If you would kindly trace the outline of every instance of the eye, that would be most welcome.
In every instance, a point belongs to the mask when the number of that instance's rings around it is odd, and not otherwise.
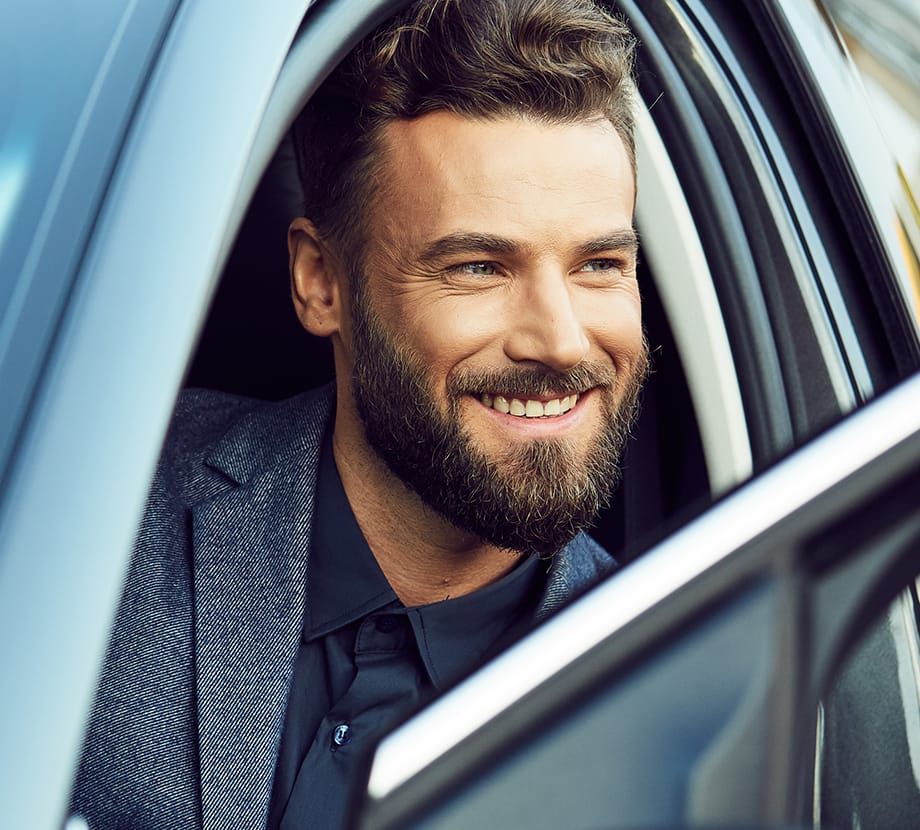
[[[448,271],[452,273],[464,275],[469,275],[477,277],[484,277],[495,276],[499,273],[498,267],[495,263],[487,262],[476,262],[464,263],[450,267]]]
[[[622,264],[619,260],[613,259],[606,259],[603,258],[586,261],[579,269],[580,271],[599,272],[618,270],[622,269]]]

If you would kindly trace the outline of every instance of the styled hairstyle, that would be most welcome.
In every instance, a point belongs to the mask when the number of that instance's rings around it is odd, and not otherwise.
[[[417,0],[360,42],[315,93],[295,123],[294,138],[305,201],[304,214],[313,221],[321,235],[334,241],[352,267],[363,259],[363,209],[372,201],[377,158],[375,151],[380,131],[388,122],[442,110],[481,119],[514,115],[557,123],[572,123],[599,117],[606,117],[619,133],[635,168],[631,88],[634,40],[626,25],[590,0]]]

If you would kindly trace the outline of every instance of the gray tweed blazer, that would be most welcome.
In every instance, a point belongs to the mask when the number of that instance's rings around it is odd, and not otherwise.
[[[72,810],[87,819],[91,830],[255,830],[265,825],[276,758],[303,617],[316,473],[323,434],[334,407],[331,386],[276,404],[202,391],[186,392],[180,400],[150,494],[96,696],[73,795]],[[555,558],[538,614],[541,619],[613,569],[613,559],[583,534]]]

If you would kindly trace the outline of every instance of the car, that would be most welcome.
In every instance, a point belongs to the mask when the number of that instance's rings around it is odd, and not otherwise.
[[[616,500],[594,532],[624,565],[622,571],[481,670],[383,742],[353,809],[355,827],[596,826],[734,822],[895,826],[916,804],[916,600],[917,370],[920,365],[920,229],[894,162],[862,104],[860,84],[823,7],[813,0],[620,0],[616,5],[637,33],[639,201],[644,314],[655,365]],[[361,36],[403,4],[400,0],[281,0],[263,7],[206,0],[153,0],[60,7],[22,4],[6,16],[0,40],[4,116],[0,161],[0,657],[4,670],[0,735],[0,799],[5,827],[62,827],[86,721],[143,505],[176,397],[183,385],[204,385],[262,397],[281,397],[330,377],[329,355],[301,332],[289,309],[283,233],[298,209],[287,132],[294,117],[331,68]]]

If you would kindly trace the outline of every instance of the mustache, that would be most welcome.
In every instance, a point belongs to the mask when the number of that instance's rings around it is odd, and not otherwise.
[[[509,393],[532,397],[582,393],[597,387],[612,387],[617,374],[610,365],[597,362],[585,361],[567,370],[561,372],[545,367],[510,367],[500,370],[476,371],[472,370],[458,371],[448,376],[447,393],[453,398],[464,394],[480,395],[487,393]]]

